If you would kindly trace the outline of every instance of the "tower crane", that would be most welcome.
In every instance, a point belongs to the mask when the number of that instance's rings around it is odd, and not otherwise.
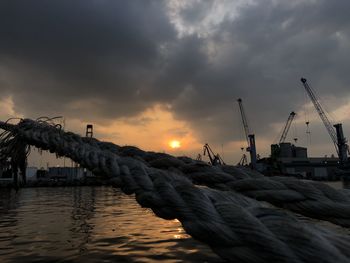
[[[282,134],[280,138],[279,143],[281,143],[285,142],[285,140],[289,131],[291,125],[293,121],[296,114],[294,111],[292,111],[289,116],[287,120],[286,124],[282,132]]]
[[[215,166],[216,165],[225,165],[225,163],[219,154],[215,154],[207,142],[203,147],[203,156],[205,156],[207,154],[209,158],[211,164]]]
[[[306,78],[301,78],[301,82],[302,82],[304,87],[314,106],[325,126],[332,140],[339,158],[340,164],[343,165],[347,160],[348,159],[347,154],[349,152],[349,148],[346,140],[343,133],[342,124],[340,123],[333,125],[331,123],[328,118],[319,101],[314,92],[307,82]]]
[[[242,99],[240,98],[236,101],[238,101],[240,111],[243,125],[247,142],[248,147],[246,149],[250,154],[251,161],[251,165],[252,169],[256,169],[257,156],[256,154],[255,135],[250,133],[247,120],[243,106]]]

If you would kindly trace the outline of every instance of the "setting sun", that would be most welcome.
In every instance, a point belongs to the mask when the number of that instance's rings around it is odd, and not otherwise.
[[[174,149],[176,148],[180,148],[181,146],[180,142],[176,140],[173,140],[169,142],[169,146]]]

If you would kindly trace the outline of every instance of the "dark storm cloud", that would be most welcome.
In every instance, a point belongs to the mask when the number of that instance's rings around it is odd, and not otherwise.
[[[222,13],[223,19],[203,33],[193,29],[203,30],[203,22],[217,1],[195,1],[177,14],[183,22],[183,35],[178,33],[167,12],[167,1],[95,1],[91,0],[77,1],[23,1],[9,0],[0,2],[0,88],[3,95],[12,95],[17,109],[27,115],[54,115],[63,114],[67,117],[77,117],[87,120],[108,120],[112,118],[132,116],[157,103],[168,104],[176,117],[189,123],[203,142],[223,143],[240,138],[236,127],[241,125],[236,99],[242,97],[252,129],[258,136],[272,138],[270,123],[284,122],[292,110],[299,112],[304,100],[304,91],[299,80],[301,76],[307,77],[321,96],[336,94],[340,97],[350,96],[348,88],[350,77],[346,70],[350,67],[349,53],[350,21],[348,14],[350,2],[346,0],[332,1],[282,1],[262,0],[240,8],[235,19]],[[191,28],[190,33],[186,32],[186,25]],[[224,5],[230,1],[221,1]]]
[[[72,109],[76,110],[76,116],[85,117],[89,114],[104,118],[129,115],[139,111],[147,107],[147,103],[138,95],[144,86],[148,86],[153,80],[159,59],[159,50],[161,43],[174,40],[175,32],[168,19],[161,1],[23,1],[1,1],[0,8],[1,39],[0,44],[1,66],[14,75],[10,85],[2,85],[2,89],[14,94],[15,104],[19,110],[36,114],[46,113],[51,114]],[[9,75],[3,77],[3,82],[8,82]],[[92,109],[90,113],[85,112],[90,104]]]
[[[239,12],[239,16],[234,20],[225,20],[217,26],[215,33],[208,39],[203,40],[202,46],[209,42],[215,45],[220,59],[217,64],[204,63],[202,67],[196,71],[196,75],[183,81],[193,90],[185,96],[174,101],[174,109],[180,118],[188,118],[198,130],[202,130],[202,138],[208,138],[219,143],[234,138],[232,125],[241,125],[238,113],[233,115],[230,108],[234,107],[238,111],[237,104],[232,105],[238,97],[242,97],[252,129],[258,136],[270,136],[271,127],[269,125],[274,122],[284,122],[292,110],[299,112],[303,103],[304,90],[299,80],[301,76],[307,77],[314,87],[317,87],[317,93],[324,96],[337,94],[341,103],[341,97],[350,95],[348,87],[350,80],[349,76],[345,71],[350,65],[350,61],[346,59],[350,50],[349,41],[349,26],[350,20],[347,15],[350,5],[349,1],[338,1],[334,2],[326,1],[277,1],[258,1],[253,5],[244,7]],[[193,115],[199,108],[207,120]]]

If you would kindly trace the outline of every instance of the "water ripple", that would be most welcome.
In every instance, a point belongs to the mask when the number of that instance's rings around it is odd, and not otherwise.
[[[127,196],[115,189],[107,187],[85,187],[65,188],[30,188],[22,189],[17,193],[6,190],[0,190],[0,254],[1,262],[124,262],[152,262],[156,261],[169,262],[222,262],[219,258],[205,245],[194,240],[185,233],[177,220],[163,220],[154,216],[152,211],[140,207],[135,201],[133,196]]]

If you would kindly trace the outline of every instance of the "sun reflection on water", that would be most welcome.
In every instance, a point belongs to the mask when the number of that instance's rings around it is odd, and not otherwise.
[[[164,220],[155,216],[151,210],[139,207],[133,196],[126,196],[117,190],[106,187],[78,187],[76,188],[33,188],[21,189],[17,194],[13,193],[8,195],[0,192],[0,209],[5,212],[0,215],[0,226],[2,230],[0,234],[0,246],[7,249],[0,251],[1,262],[21,262],[27,258],[44,262],[61,260],[73,262],[83,261],[96,262],[118,262],[122,261],[153,262],[158,259],[164,262],[205,262],[222,262],[207,246],[194,240],[186,234],[178,220]]]

